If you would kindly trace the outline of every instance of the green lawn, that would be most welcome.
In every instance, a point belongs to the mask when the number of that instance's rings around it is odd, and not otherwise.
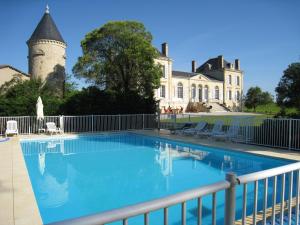
[[[176,119],[176,123],[180,123],[191,122],[196,123],[200,121],[204,121],[210,124],[215,122],[217,120],[223,120],[225,124],[229,124],[233,119],[239,118],[254,117],[254,120],[258,121],[262,121],[264,119],[272,117],[269,115],[262,114],[258,114],[251,116],[243,115],[239,116],[235,115],[219,115],[221,116],[215,115],[201,115],[194,117],[195,116],[190,116],[190,117],[186,114],[183,115],[179,114]],[[161,122],[175,122],[174,119],[163,119],[165,120],[161,120]],[[184,115],[184,119],[183,117]]]
[[[273,103],[269,103],[271,104],[261,105],[260,105],[256,108],[256,112],[259,113],[270,115],[275,115],[279,113],[280,112],[280,108],[277,104]],[[287,115],[295,113],[297,113],[297,112],[296,108],[287,108],[286,111]],[[253,109],[249,109],[245,108],[244,112],[254,112],[254,110]]]

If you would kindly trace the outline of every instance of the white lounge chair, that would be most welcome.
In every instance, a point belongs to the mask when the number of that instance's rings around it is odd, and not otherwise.
[[[46,131],[51,134],[56,133],[62,133],[62,130],[59,128],[57,128],[55,123],[53,122],[47,122],[46,125],[47,128]]]
[[[11,121],[7,121],[7,127],[5,133],[6,138],[8,134],[14,134],[18,135],[17,121],[13,120],[9,120]]]
[[[198,132],[197,134],[200,136],[210,136],[214,135],[221,134],[223,133],[222,129],[224,122],[221,120],[217,120],[214,125],[212,130],[211,131],[205,130],[207,131]]]
[[[180,132],[183,134],[187,134],[188,136],[188,134],[193,135],[197,134],[199,132],[205,131],[204,130],[207,125],[207,122],[202,121],[200,122],[195,126],[197,127],[192,128],[184,129]]]
[[[219,133],[221,134],[215,134],[211,136],[217,139],[219,139],[232,140],[238,136],[238,134],[240,127],[240,121],[238,120],[233,120],[227,132]]]

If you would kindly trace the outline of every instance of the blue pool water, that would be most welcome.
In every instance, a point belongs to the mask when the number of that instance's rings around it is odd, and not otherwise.
[[[62,138],[25,141],[21,142],[22,149],[38,206],[44,223],[48,223],[82,216],[104,211],[161,197],[223,180],[227,172],[234,172],[238,175],[254,172],[288,164],[290,161],[258,156],[214,148],[129,133],[119,133],[107,135],[89,136],[80,136],[76,138]],[[203,198],[203,224],[210,224],[212,202],[211,195]],[[224,192],[218,192],[217,197],[217,224],[223,224],[224,200]],[[196,224],[196,201],[188,201],[187,206],[187,224]],[[175,225],[180,224],[180,206],[172,206],[169,212],[169,223]],[[151,224],[163,224],[162,216],[163,212],[161,210],[150,214]],[[242,192],[241,187],[237,191],[237,218],[241,218],[241,208]],[[253,186],[249,185],[248,190],[248,211],[251,212],[253,197]],[[263,183],[259,182],[259,198],[258,209],[262,206],[262,188]],[[130,224],[142,224],[142,218],[138,217],[129,220]],[[272,182],[269,181],[269,195],[272,194]],[[280,192],[280,184],[277,188]]]

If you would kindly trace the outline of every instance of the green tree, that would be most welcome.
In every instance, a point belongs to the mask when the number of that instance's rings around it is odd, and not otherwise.
[[[300,110],[300,63],[292,63],[284,72],[284,73],[278,85],[275,90],[277,93],[277,102],[283,109],[286,107],[296,107],[299,112]]]
[[[257,106],[266,104],[271,103],[273,102],[273,98],[271,94],[268,92],[263,92],[260,87],[255,86],[257,87],[252,87],[248,89],[245,99],[245,106],[248,108],[252,109],[253,108],[255,112],[257,107]]]
[[[0,116],[20,116],[29,115],[33,116],[36,115],[36,102],[39,96],[41,96],[44,106],[44,111],[45,115],[56,115],[60,113],[60,105],[63,103],[64,99],[53,94],[53,90],[50,90],[48,86],[43,83],[39,80],[32,79],[25,81],[17,80],[9,82],[0,88],[0,89],[6,90],[0,93]]]
[[[154,59],[158,57],[158,51],[151,45],[152,35],[146,29],[142,23],[131,21],[117,21],[115,22],[110,22],[99,28],[87,34],[81,44],[83,55],[79,57],[77,62],[73,68],[73,72],[77,77],[81,77],[104,89],[109,92],[121,94],[125,96],[130,96],[133,92],[147,98],[153,97],[153,89],[158,88],[162,74],[160,66],[155,64]]]
[[[268,92],[262,92],[260,98],[259,106],[260,105],[264,105],[272,103],[274,103],[273,96]]]
[[[96,86],[90,86],[85,88],[69,97],[61,106],[61,112],[66,115],[71,115],[108,114],[124,114],[147,113],[155,113],[155,101],[150,98],[144,98],[134,92],[129,94],[126,98],[124,95],[118,94],[114,94],[100,89]],[[129,97],[132,101],[127,101]]]

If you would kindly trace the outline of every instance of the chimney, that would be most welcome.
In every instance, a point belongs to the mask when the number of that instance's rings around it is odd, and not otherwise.
[[[194,60],[192,60],[192,73],[196,73],[196,61]]]
[[[219,55],[221,56],[218,56],[218,69],[223,69],[224,67],[224,60],[223,55]]]
[[[240,70],[240,60],[239,59],[235,59],[235,68],[236,70]]]
[[[168,57],[168,45],[166,42],[162,44],[162,55],[166,57]]]

